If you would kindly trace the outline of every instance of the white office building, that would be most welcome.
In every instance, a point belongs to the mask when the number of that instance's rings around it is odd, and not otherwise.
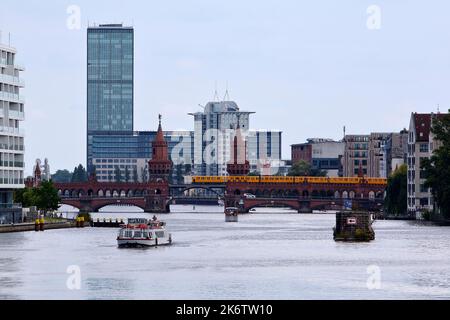
[[[230,160],[231,154],[231,145],[235,135],[236,129],[240,128],[241,134],[247,142],[247,151],[246,158],[250,161],[251,170],[263,174],[272,174],[277,173],[281,158],[282,132],[277,130],[273,131],[267,130],[250,130],[250,115],[255,112],[242,111],[234,101],[217,101],[207,103],[202,112],[190,113],[194,118],[194,174],[206,176],[227,176],[227,164]]]
[[[20,76],[20,72],[25,70],[16,64],[16,57],[17,51],[13,48],[0,43],[0,223],[9,223],[13,221],[19,222],[21,210],[14,208],[13,201],[13,194],[15,189],[24,188],[24,135],[20,127],[20,123],[24,120],[24,100],[20,91],[24,87],[24,83]]]

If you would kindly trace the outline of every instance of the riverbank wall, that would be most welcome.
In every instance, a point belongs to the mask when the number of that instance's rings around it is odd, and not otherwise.
[[[31,231],[35,231],[35,224],[33,223],[21,223],[23,224],[5,225],[0,225],[0,233],[26,232]],[[75,221],[66,221],[68,222],[49,223],[45,223],[44,228],[46,230],[60,229],[75,228],[77,227]]]

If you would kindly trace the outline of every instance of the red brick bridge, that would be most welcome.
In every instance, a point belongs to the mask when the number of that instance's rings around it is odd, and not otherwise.
[[[348,207],[368,210],[373,211],[379,211],[383,208],[386,186],[383,184],[370,184],[366,182],[362,182],[357,184],[329,183],[260,183],[238,182],[228,182],[226,188],[225,202],[227,207],[238,207],[241,212],[248,212],[252,209],[258,207],[288,207],[296,210],[300,213],[309,213],[315,210],[340,210],[344,207]]]

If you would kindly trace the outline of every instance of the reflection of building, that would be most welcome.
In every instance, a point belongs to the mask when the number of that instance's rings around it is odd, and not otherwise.
[[[130,27],[124,27],[119,24],[109,24],[96,27],[88,27],[87,32],[87,165],[88,173],[92,173],[93,146],[96,135],[133,135],[133,123],[134,61],[134,30]],[[108,145],[102,147],[107,150]]]
[[[234,131],[239,128],[248,146],[247,151],[247,159],[250,161],[251,171],[259,171],[262,175],[270,171],[275,174],[277,170],[276,166],[281,158],[281,131],[255,131],[249,130],[250,124],[250,115],[254,112],[242,111],[234,101],[221,101],[219,102],[209,102],[205,107],[203,112],[190,113],[194,118],[194,173],[197,175],[203,175],[222,176],[227,175],[227,163],[230,159],[231,144],[234,137]]]
[[[16,64],[16,56],[17,52],[14,48],[0,44],[0,224],[3,223],[19,222],[21,218],[21,209],[15,209],[13,205],[13,194],[15,189],[19,189],[24,187],[24,135],[20,127],[20,123],[24,120],[24,100],[20,90],[24,87],[24,83],[20,76],[20,72],[25,70]]]
[[[425,187],[424,173],[421,169],[421,161],[430,157],[439,144],[433,137],[431,130],[433,119],[441,116],[444,114],[423,114],[413,113],[410,119],[410,123],[408,139],[408,155],[407,159],[408,169],[408,185],[407,189],[408,193],[408,212],[413,215],[424,210],[433,210],[433,202],[431,193],[429,189]]]
[[[327,175],[331,177],[338,177],[341,170],[341,159],[344,153],[344,148],[345,146],[344,142],[331,140],[332,139],[319,139],[308,139],[307,143],[291,145],[291,155],[292,163],[296,163],[302,160],[311,164],[313,168],[327,171]]]

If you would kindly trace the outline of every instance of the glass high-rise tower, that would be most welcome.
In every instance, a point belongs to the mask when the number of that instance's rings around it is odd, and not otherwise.
[[[134,72],[134,29],[130,27],[125,27],[121,24],[105,24],[94,27],[88,27],[87,32],[87,164],[88,172],[92,172],[92,144],[95,135],[133,135]]]

